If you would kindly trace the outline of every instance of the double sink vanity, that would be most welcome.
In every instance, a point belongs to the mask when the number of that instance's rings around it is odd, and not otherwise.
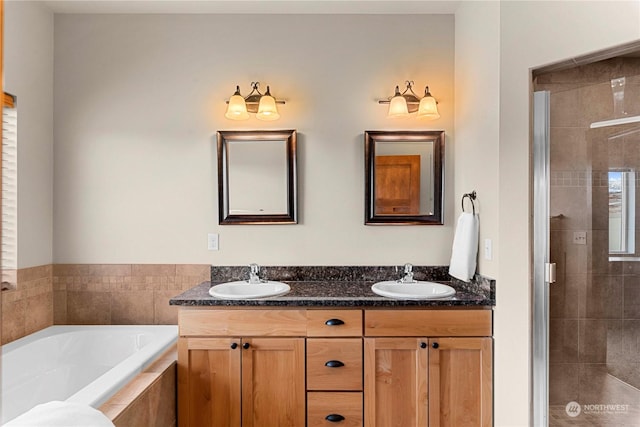
[[[323,426],[492,426],[492,309],[495,304],[495,281],[478,276],[469,284],[449,278],[446,267],[278,267],[252,267],[212,267],[211,279],[171,299],[171,304],[179,306],[178,378],[178,426],[304,427]]]

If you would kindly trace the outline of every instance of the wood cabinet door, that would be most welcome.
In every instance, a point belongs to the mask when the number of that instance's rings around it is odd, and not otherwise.
[[[420,155],[395,155],[391,156],[376,156],[375,161],[375,214],[391,215],[395,214],[406,215],[418,215],[420,207]]]
[[[180,427],[240,427],[241,397],[240,390],[241,382],[241,352],[240,339],[228,338],[180,338],[178,344],[178,419]]]
[[[428,357],[427,340],[418,338],[365,338],[364,365],[364,419],[366,427],[398,427],[403,426],[426,427],[428,422],[427,412],[428,408],[428,373]]]
[[[243,339],[242,362],[242,427],[300,427],[305,425],[306,402],[305,387],[305,338],[253,338]]]
[[[438,338],[429,340],[429,422],[431,426],[452,427],[478,426],[487,427],[492,426],[492,338]]]

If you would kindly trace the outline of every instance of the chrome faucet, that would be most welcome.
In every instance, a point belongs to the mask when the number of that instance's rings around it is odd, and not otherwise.
[[[404,275],[400,280],[399,278],[398,282],[403,283],[413,283],[415,282],[413,278],[413,270],[412,272],[413,265],[407,262],[404,266]]]
[[[260,277],[260,267],[259,265],[255,263],[251,263],[250,265],[249,263],[249,280],[248,282],[253,285],[264,282],[266,281],[262,279]]]

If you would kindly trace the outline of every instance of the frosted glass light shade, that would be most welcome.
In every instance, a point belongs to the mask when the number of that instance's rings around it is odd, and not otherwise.
[[[417,114],[418,118],[431,119],[436,119],[440,117],[440,115],[437,108],[436,101],[432,96],[428,95],[421,99],[418,110]]]
[[[260,99],[258,110],[256,117],[257,119],[267,121],[276,120],[280,118],[280,115],[277,110],[276,105],[276,101],[272,96],[265,94]]]
[[[246,104],[244,98],[240,95],[234,95],[230,98],[225,117],[232,120],[245,120],[249,119],[249,115],[247,111]]]
[[[406,98],[400,95],[398,95],[393,97],[390,101],[388,113],[387,117],[392,118],[403,118],[409,116]]]

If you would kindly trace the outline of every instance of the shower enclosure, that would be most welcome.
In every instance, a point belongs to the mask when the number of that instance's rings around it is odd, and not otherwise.
[[[539,73],[534,76],[535,99],[534,176],[536,217],[534,221],[535,261],[534,309],[538,323],[534,322],[534,398],[546,403],[544,415],[536,414],[535,425],[566,426],[640,426],[640,192],[638,188],[640,180],[640,56],[628,55],[571,68]]]

